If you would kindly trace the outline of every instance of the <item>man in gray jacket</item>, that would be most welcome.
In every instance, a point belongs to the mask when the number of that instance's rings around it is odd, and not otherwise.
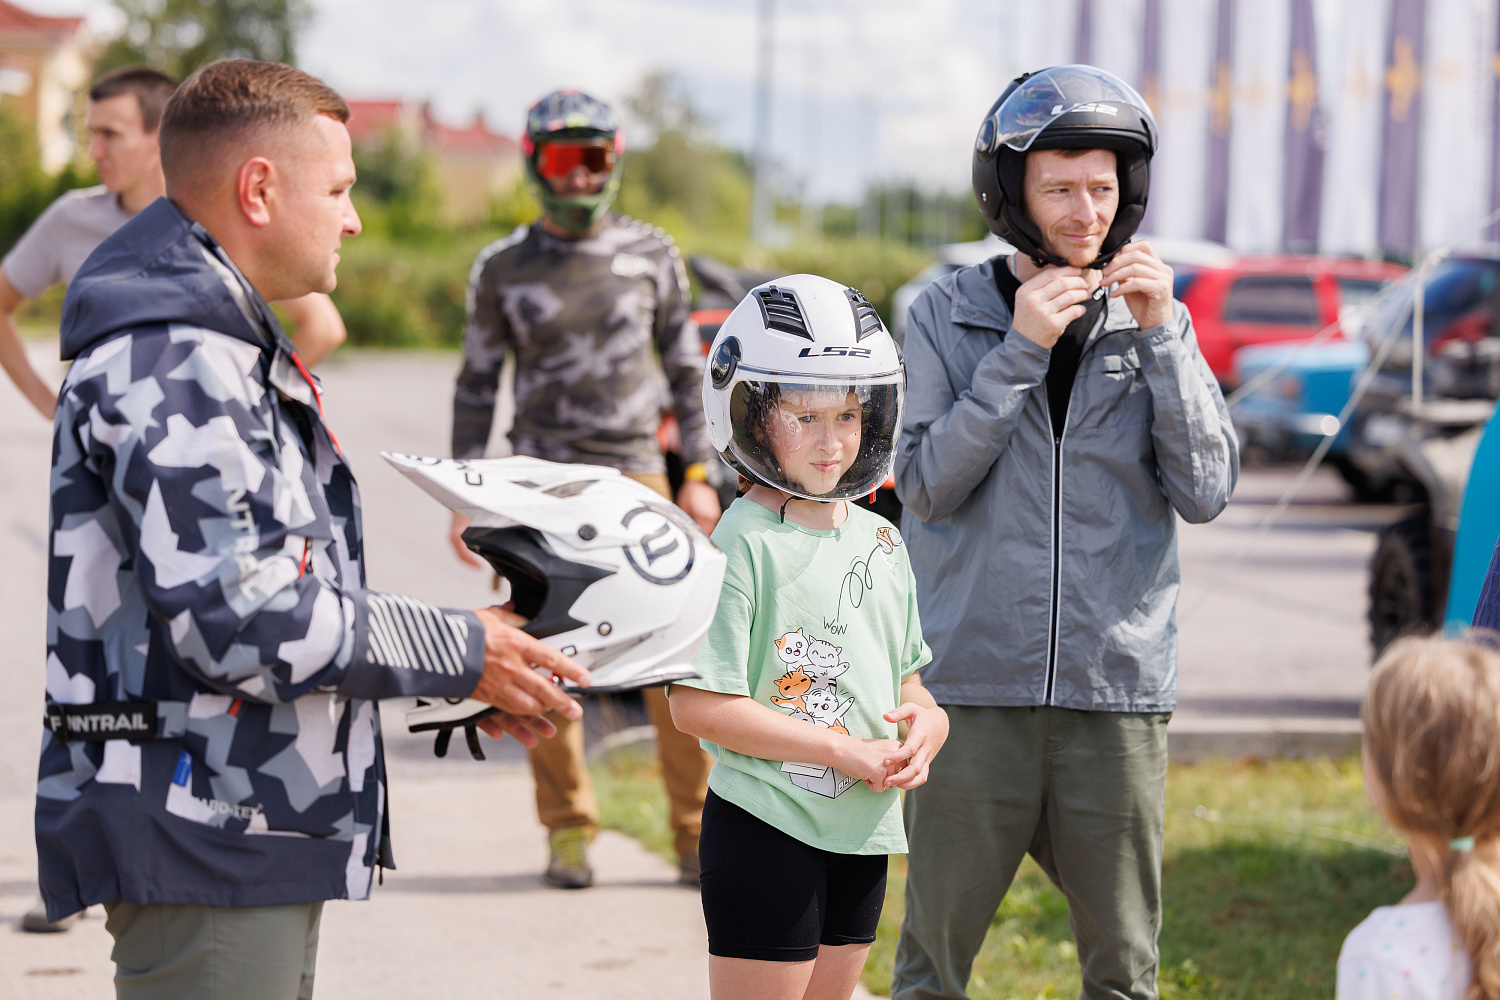
[[[992,229],[1020,251],[950,275],[927,289],[911,307],[904,355],[911,384],[895,473],[927,640],[935,654],[923,680],[951,718],[951,736],[926,785],[908,794],[909,877],[892,993],[896,1000],[964,996],[972,961],[1024,855],[1030,853],[1067,897],[1086,997],[1155,997],[1167,721],[1175,705],[1175,606],[1179,585],[1174,516],[1203,523],[1223,510],[1238,475],[1238,448],[1222,396],[1197,347],[1187,309],[1171,297],[1172,272],[1144,242],[1128,243],[1144,212],[1156,127],[1145,102],[1122,81],[1090,67],[1060,67],[1019,78],[989,112],[976,144],[973,186]]]

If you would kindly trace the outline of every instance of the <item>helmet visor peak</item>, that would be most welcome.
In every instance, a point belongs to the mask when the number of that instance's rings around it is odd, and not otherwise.
[[[1088,114],[1102,125],[1120,114],[1122,105],[1138,114],[1146,122],[1152,153],[1155,149],[1157,129],[1155,120],[1146,101],[1136,90],[1113,75],[1095,67],[1084,65],[1066,65],[1046,69],[1023,80],[982,124],[976,142],[976,149],[981,159],[990,159],[1004,146],[1021,153],[1028,151],[1040,135],[1059,118],[1074,114]]]

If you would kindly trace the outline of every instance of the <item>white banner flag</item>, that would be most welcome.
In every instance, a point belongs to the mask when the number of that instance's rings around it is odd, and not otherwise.
[[[1369,256],[1378,254],[1377,227],[1380,156],[1385,64],[1385,48],[1390,0],[1342,0],[1338,11],[1334,66],[1329,67],[1335,84],[1325,92],[1328,112],[1328,138],[1325,160],[1320,247],[1323,253]]]
[[[1249,2],[1237,4],[1235,30],[1233,120],[1230,142],[1230,194],[1226,242],[1242,253],[1273,253],[1280,249],[1282,235],[1283,163],[1287,96],[1286,71],[1290,24],[1290,9],[1285,0],[1261,3]]]
[[[1495,0],[1426,0],[1426,47],[1418,221],[1422,249],[1431,249],[1475,237],[1474,231],[1489,210],[1489,167],[1492,131],[1491,88],[1496,68],[1492,48],[1495,35]]]
[[[1204,0],[1161,0],[1161,75],[1158,104],[1155,111],[1161,135],[1159,148],[1152,164],[1152,190],[1150,206],[1151,235],[1181,238],[1200,238],[1203,234],[1207,147],[1211,96],[1206,82],[1211,79],[1215,6]]]

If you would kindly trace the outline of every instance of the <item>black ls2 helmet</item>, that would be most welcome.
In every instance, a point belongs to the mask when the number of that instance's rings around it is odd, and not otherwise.
[[[1144,217],[1149,189],[1150,160],[1157,146],[1157,125],[1145,100],[1128,84],[1095,66],[1065,65],[1023,75],[1012,82],[988,112],[976,139],[972,165],[972,183],[978,206],[992,232],[1030,257],[1035,265],[1067,265],[1067,261],[1041,248],[1042,235],[1023,205],[1026,153],[1036,150],[1075,149],[1108,149],[1117,153],[1120,198],[1117,212],[1096,259],[1088,266],[1102,269],[1135,232]]]

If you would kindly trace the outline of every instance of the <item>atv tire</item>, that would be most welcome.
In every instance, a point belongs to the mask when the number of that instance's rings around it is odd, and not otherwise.
[[[1376,659],[1392,641],[1403,636],[1429,633],[1437,627],[1434,605],[1433,551],[1430,513],[1425,507],[1420,512],[1389,525],[1380,534],[1370,571],[1368,616],[1371,642]]]

